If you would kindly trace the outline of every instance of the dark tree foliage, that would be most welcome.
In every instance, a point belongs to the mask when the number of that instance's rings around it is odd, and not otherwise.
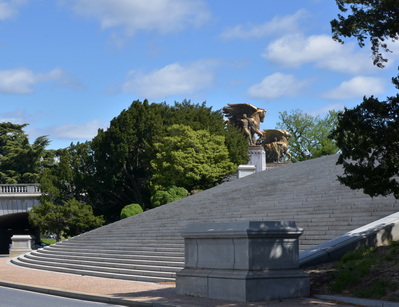
[[[399,28],[399,1],[395,0],[336,0],[338,7],[345,15],[338,14],[338,18],[331,21],[332,30],[334,39],[342,43],[344,37],[356,37],[360,47],[364,47],[367,39],[370,41],[374,64],[382,68],[387,60],[381,52],[390,52],[389,48],[387,44],[387,40],[397,40]]]
[[[133,203],[138,203],[144,208],[151,208],[150,200],[151,192],[149,183],[153,175],[150,162],[155,156],[154,144],[160,140],[166,135],[167,127],[177,124],[189,126],[194,130],[206,130],[216,135],[230,136],[229,144],[226,140],[226,145],[233,163],[238,164],[246,163],[248,159],[247,150],[242,144],[246,144],[245,139],[239,131],[232,128],[226,129],[221,111],[214,111],[205,104],[193,104],[189,101],[184,101],[170,106],[165,103],[150,103],[146,100],[142,101],[135,100],[128,109],[124,110],[110,122],[110,127],[106,130],[100,129],[97,135],[91,142],[92,159],[93,179],[88,186],[88,194],[97,214],[102,214],[110,221],[119,219],[119,213],[124,206]]]
[[[164,104],[150,104],[146,99],[143,103],[137,100],[132,103],[129,109],[123,111],[111,121],[110,126],[107,130],[100,129],[96,137],[92,140],[93,160],[93,165],[95,169],[95,180],[89,188],[89,193],[94,203],[96,210],[111,220],[119,219],[121,209],[126,205],[133,203],[145,204],[150,196],[148,184],[151,177],[150,164],[153,154],[152,143],[155,136],[162,134],[166,119],[164,115],[168,115],[168,107]]]
[[[55,151],[55,164],[47,168],[39,175],[40,188],[42,193],[39,206],[35,206],[29,213],[29,220],[35,226],[39,227],[42,232],[51,232],[57,235],[57,241],[63,236],[74,236],[102,225],[104,222],[103,216],[95,216],[91,205],[89,201],[87,186],[95,180],[91,159],[90,142],[82,143],[72,144],[67,148]]]
[[[399,95],[388,97],[386,101],[380,101],[372,96],[363,98],[363,102],[358,106],[352,109],[345,109],[339,116],[338,125],[331,135],[337,141],[337,145],[341,150],[338,163],[344,166],[344,175],[339,177],[340,181],[353,189],[362,189],[367,194],[372,196],[392,194],[399,199],[399,185],[397,180],[399,173],[399,130],[398,121],[399,111],[398,107]],[[343,12],[350,10],[351,14],[345,16],[339,15],[338,19],[331,22],[333,34],[333,38],[341,42],[344,37],[356,37],[359,44],[362,48],[367,37],[370,40],[374,64],[381,68],[387,60],[381,52],[389,52],[387,40],[397,40],[399,31],[399,1],[395,0],[336,0],[339,9]],[[392,79],[393,84],[399,89],[399,79],[397,77]]]
[[[71,144],[68,148],[56,150],[54,159],[58,162],[52,166],[47,168],[40,174],[39,178],[42,194],[42,200],[49,201],[57,204],[61,204],[66,201],[74,198],[79,201],[88,202],[87,192],[87,186],[96,179],[95,177],[91,155],[90,142]]]
[[[38,137],[31,145],[28,138],[23,129],[28,125],[26,124],[21,125],[8,122],[0,123],[0,183],[5,184],[30,183],[37,183],[39,174],[44,168],[51,166],[54,162],[53,158],[54,152],[45,149],[49,142],[48,138],[45,136]]]
[[[367,194],[372,196],[393,194],[397,198],[399,198],[399,184],[397,180],[399,173],[399,95],[382,102],[373,97],[365,98],[362,104],[352,109],[347,109],[342,113],[339,114],[339,122],[337,128],[332,134],[341,150],[338,163],[344,165],[344,175],[338,178],[341,182],[353,189],[362,189]]]

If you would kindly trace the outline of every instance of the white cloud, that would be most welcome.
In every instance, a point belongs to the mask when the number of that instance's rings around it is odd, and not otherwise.
[[[96,136],[99,128],[107,128],[107,124],[98,120],[93,120],[83,124],[74,124],[68,123],[63,125],[51,127],[42,130],[41,132],[45,134],[50,136],[50,138],[62,139],[73,140],[89,140]]]
[[[335,41],[329,35],[314,35],[306,37],[301,34],[294,34],[281,37],[268,45],[262,56],[274,63],[290,68],[297,68],[306,64],[314,63],[317,68],[331,71],[348,73],[352,74],[369,73],[374,72],[378,69],[372,65],[368,51],[354,52],[354,44],[347,44],[343,45]]]
[[[28,114],[27,114],[25,110],[15,110],[17,111],[9,112],[4,112],[0,113],[0,122],[10,122],[16,124],[24,124],[28,123],[32,120],[32,116]]]
[[[202,0],[152,0],[148,1],[138,0],[74,0],[73,9],[77,14],[87,17],[91,17],[99,20],[102,28],[107,29],[117,27],[121,27],[125,29],[126,34],[132,35],[139,30],[153,30],[164,33],[179,31],[188,26],[199,26],[209,19],[210,14],[205,4]],[[68,1],[64,3],[72,3]]]
[[[364,96],[368,96],[382,94],[385,90],[385,82],[382,78],[372,77],[357,76],[347,81],[342,82],[338,87],[325,93],[324,97],[332,99],[343,99],[360,98]]]
[[[0,0],[0,20],[3,20],[15,17],[15,16],[18,12],[18,10],[21,6],[26,4],[28,2],[25,0],[14,0],[8,1]]]
[[[213,63],[212,61],[200,61],[184,66],[178,63],[171,64],[159,69],[146,74],[136,71],[130,71],[124,83],[122,84],[121,89],[124,92],[137,92],[144,97],[152,99],[162,98],[166,96],[182,94],[191,94],[212,85],[214,80],[214,74],[212,69]]]
[[[239,39],[258,38],[271,35],[276,35],[284,33],[290,33],[298,31],[299,27],[298,22],[302,19],[308,15],[307,10],[300,10],[293,14],[281,17],[279,16],[274,17],[271,21],[258,25],[253,25],[249,24],[245,25],[237,25],[233,27],[228,28],[221,33],[221,37],[224,39]]]
[[[256,84],[252,86],[248,89],[248,93],[251,97],[256,98],[270,100],[277,99],[284,96],[297,96],[301,89],[307,85],[308,81],[306,80],[300,80],[289,74],[275,73],[264,78],[261,82]]]
[[[34,85],[39,83],[53,81],[57,81],[65,85],[74,86],[76,87],[78,83],[71,80],[66,72],[59,68],[54,69],[48,72],[42,73],[36,73],[28,69],[24,68],[16,68],[18,69],[4,70],[0,71],[0,93],[11,94],[29,94],[34,92],[33,87]]]
[[[312,110],[305,112],[313,116],[324,116],[329,113],[328,112],[332,110],[339,111],[344,109],[345,105],[344,104],[340,104],[336,103],[338,104],[332,104],[326,105],[322,107],[316,109],[312,109]]]

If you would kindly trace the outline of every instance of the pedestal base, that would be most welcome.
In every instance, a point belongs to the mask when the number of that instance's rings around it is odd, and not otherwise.
[[[15,257],[28,252],[32,251],[31,246],[31,241],[32,239],[30,235],[13,235],[11,239],[12,241],[12,245],[9,254],[10,257]]]
[[[258,172],[266,170],[266,154],[263,147],[261,146],[251,146],[249,147],[249,151],[250,161],[247,163],[250,165],[254,165],[256,168],[256,172]]]
[[[308,296],[310,291],[310,284],[308,276],[299,269],[298,237],[302,234],[303,230],[295,226],[295,222],[269,221],[248,221],[244,222],[197,224],[190,225],[182,234],[185,240],[185,266],[183,270],[176,273],[176,289],[179,294],[220,299],[225,299],[243,302],[259,301]]]
[[[201,269],[184,269],[177,273],[176,284],[177,294],[202,297],[217,299],[223,299],[242,302],[249,302],[275,300],[297,297],[305,297],[310,295],[310,286],[309,277],[301,271],[297,270],[283,270],[264,272],[258,272],[231,270]]]

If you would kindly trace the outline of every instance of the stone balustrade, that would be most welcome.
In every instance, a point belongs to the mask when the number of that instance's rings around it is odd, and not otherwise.
[[[41,192],[39,188],[39,184],[31,183],[26,184],[0,184],[0,216],[5,215],[23,212],[28,212],[32,207],[40,204],[39,199],[41,195]]]
[[[33,184],[0,184],[0,197],[5,196],[10,196],[12,193],[14,196],[18,195],[35,194],[39,196],[41,193],[39,188],[39,184],[31,183]]]

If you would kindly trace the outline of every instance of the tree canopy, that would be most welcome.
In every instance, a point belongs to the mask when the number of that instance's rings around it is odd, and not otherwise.
[[[38,137],[31,145],[28,138],[23,129],[28,125],[26,124],[21,125],[8,122],[2,122],[0,125],[0,183],[6,184],[29,183],[37,183],[39,174],[44,168],[54,164],[53,156],[53,152],[45,149],[49,143],[48,137],[44,136]]]
[[[325,117],[315,116],[305,113],[298,109],[297,110],[293,110],[289,113],[286,111],[279,113],[279,121],[276,126],[279,129],[285,129],[292,135],[289,139],[289,150],[292,156],[292,161],[296,162],[332,154],[337,153],[338,149],[333,140],[329,138],[330,133],[335,127],[337,123],[337,112],[332,110]]]
[[[93,179],[90,171],[89,154],[90,142],[84,143],[72,144],[67,148],[55,151],[55,158],[58,162],[42,171],[39,177],[39,181],[42,194],[40,198],[40,205],[33,207],[29,214],[29,220],[34,226],[39,227],[42,232],[50,232],[56,234],[58,241],[63,236],[74,236],[97,227],[103,225],[105,219],[101,216],[96,216],[93,211],[93,207],[88,203],[87,186]]]
[[[332,135],[337,140],[337,144],[341,151],[338,163],[343,164],[344,168],[344,176],[339,177],[340,181],[353,189],[363,189],[366,194],[372,196],[393,194],[397,198],[399,198],[399,183],[395,177],[399,174],[399,96],[388,98],[387,102],[380,102],[375,97],[365,98],[363,103],[352,109],[345,109],[345,112],[339,115],[339,123]]]
[[[353,189],[362,189],[367,194],[372,196],[392,194],[399,199],[399,185],[397,179],[399,172],[399,158],[398,154],[399,140],[399,110],[398,106],[399,100],[399,95],[391,97],[387,97],[386,101],[380,101],[374,97],[364,97],[362,103],[353,109],[346,109],[338,115],[338,124],[332,135],[341,151],[338,162],[344,166],[344,174],[338,178],[344,184]],[[334,39],[341,41],[345,37],[356,37],[361,47],[365,46],[364,42],[368,37],[370,40],[374,64],[382,68],[387,60],[381,52],[389,52],[386,40],[397,40],[399,31],[399,2],[395,0],[337,0],[338,6],[343,13],[350,9],[351,13],[345,16],[339,15],[338,19],[331,22]],[[399,89],[399,77],[394,77],[392,81],[396,88]]]
[[[217,139],[222,136],[227,152],[226,160],[236,165],[248,162],[247,147],[245,138],[239,130],[233,127],[226,127],[223,118],[222,111],[214,111],[204,103],[200,104],[193,104],[189,101],[177,102],[172,106],[163,103],[159,104],[135,100],[128,109],[124,110],[110,122],[110,127],[106,130],[100,129],[91,143],[92,166],[89,168],[95,171],[95,180],[89,183],[87,192],[97,213],[102,214],[112,220],[119,219],[119,213],[126,204],[137,203],[144,208],[151,207],[150,197],[154,190],[150,188],[150,183],[155,177],[159,182],[160,174],[156,175],[157,170],[150,165],[160,150],[155,144],[160,143],[168,134],[168,128],[176,124],[188,127],[193,131],[203,130],[210,134],[212,138]],[[199,176],[195,183],[192,177],[190,183],[176,185],[184,187],[205,186],[204,177]]]
[[[178,125],[176,124],[169,127],[166,135],[153,144],[156,153],[154,158],[151,162],[151,166],[153,170],[152,183],[156,190],[166,188],[174,185],[185,188],[189,191],[196,189],[204,189],[212,187],[228,174],[232,173],[235,169],[234,165],[229,159],[228,151],[225,142],[224,136],[218,135],[213,135],[207,130],[193,130],[190,126]]]
[[[15,125],[7,122],[0,125],[0,183],[16,183],[39,182],[41,187],[43,208],[47,206],[50,212],[56,212],[59,216],[66,212],[63,208],[73,201],[90,205],[94,209],[93,214],[103,216],[110,222],[120,219],[121,209],[128,204],[137,203],[145,209],[152,208],[151,197],[157,190],[154,186],[168,190],[173,184],[187,190],[208,188],[218,183],[227,173],[235,171],[235,166],[246,163],[249,158],[247,153],[248,145],[241,131],[230,125],[226,125],[221,110],[214,111],[204,103],[195,105],[189,101],[177,102],[173,105],[136,100],[111,121],[108,129],[99,129],[97,135],[89,142],[73,144],[63,149],[48,151],[44,148],[49,143],[46,137],[40,137],[31,146],[23,130],[26,125]],[[180,158],[173,160],[170,155],[164,154],[170,150],[173,154],[181,154]],[[183,169],[178,178],[170,169],[178,170],[183,163]],[[166,168],[167,163],[177,163],[172,167]]]
[[[387,60],[383,53],[391,52],[387,43],[387,39],[393,41],[398,39],[399,23],[398,25],[399,15],[399,1],[395,0],[336,0],[339,9],[344,15],[339,14],[337,19],[332,20],[331,23],[333,38],[343,44],[343,38],[348,37],[356,37],[360,47],[364,47],[367,39],[370,41],[373,59],[374,64],[382,68]]]
[[[46,200],[42,200],[39,206],[34,206],[29,213],[29,221],[35,226],[40,228],[41,232],[46,232],[55,233],[57,241],[60,241],[63,236],[68,237],[77,235],[103,225],[104,221],[103,217],[93,215],[93,208],[89,205],[79,201],[73,198],[61,204],[56,204]]]

